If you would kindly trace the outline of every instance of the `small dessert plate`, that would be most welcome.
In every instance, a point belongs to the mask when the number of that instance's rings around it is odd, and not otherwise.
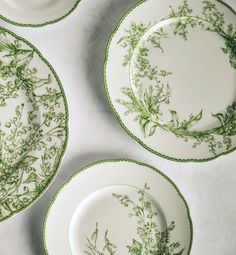
[[[2,0],[0,3],[0,18],[6,21],[15,25],[36,27],[38,26],[42,26],[54,23],[59,21],[68,16],[76,8],[80,1],[81,0],[42,0],[38,1],[26,0]]]
[[[112,35],[108,43],[105,66],[105,85],[110,104],[119,121],[128,133],[147,149],[156,154],[172,160],[187,161],[206,161],[235,150],[236,144],[236,57],[235,49],[236,41],[236,16],[234,11],[228,6],[220,1],[214,0],[202,0],[198,1],[190,0],[146,0],[139,3],[126,13]]]
[[[165,254],[172,255],[177,254],[181,255],[190,254],[192,239],[192,224],[188,206],[180,192],[173,182],[161,172],[153,167],[145,164],[129,160],[110,160],[97,162],[81,170],[63,185],[54,198],[49,208],[44,225],[44,241],[45,249],[47,254],[70,255],[85,254],[99,254],[103,255],[110,254]]]

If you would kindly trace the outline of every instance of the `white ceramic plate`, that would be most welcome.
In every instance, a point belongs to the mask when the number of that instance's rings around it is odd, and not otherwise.
[[[161,172],[153,167],[145,164],[129,160],[109,160],[98,162],[86,167],[78,172],[63,185],[57,193],[52,202],[47,213],[44,225],[44,241],[45,249],[47,254],[67,255],[72,254],[98,254],[102,255],[111,254],[151,254],[184,255],[190,253],[192,241],[192,224],[187,204],[180,192],[173,182]]]
[[[32,0],[0,0],[0,18],[6,21],[15,25],[28,26],[42,26],[50,24],[57,22],[61,20],[67,16],[76,8],[80,1],[81,0],[42,0],[38,1]]]
[[[51,65],[47,62],[36,48],[28,42],[9,31],[0,27],[0,221],[5,220],[29,206],[38,198],[39,198],[52,181],[56,174],[66,147],[68,132],[68,113],[65,95],[61,84],[57,75]]]
[[[121,124],[128,133],[147,149],[158,155],[174,160],[189,161],[203,161],[212,159],[236,149],[236,53],[235,49],[236,41],[236,14],[228,5],[216,0],[202,0],[198,1],[192,0],[146,0],[139,3],[125,14],[109,40],[106,56],[105,71],[105,81],[108,97],[113,110]]]

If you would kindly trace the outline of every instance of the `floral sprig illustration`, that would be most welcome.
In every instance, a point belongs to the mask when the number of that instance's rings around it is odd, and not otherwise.
[[[143,44],[137,49],[138,42],[151,27],[152,23],[146,24],[136,24],[132,22],[129,29],[126,30],[126,35],[121,38],[118,43],[128,51],[124,58],[124,65],[130,65],[132,57],[135,55],[136,60],[134,66],[135,72],[131,73],[132,82],[135,86],[135,90],[129,87],[122,87],[121,91],[127,99],[117,99],[116,101],[127,109],[125,115],[134,115],[134,121],[138,122],[144,137],[152,136],[160,129],[173,134],[178,138],[183,139],[185,142],[192,141],[192,147],[195,148],[202,144],[206,144],[209,150],[213,155],[217,155],[219,149],[224,148],[228,151],[232,146],[231,136],[236,135],[236,111],[235,102],[228,106],[225,112],[216,113],[212,113],[212,117],[217,119],[219,123],[218,127],[211,130],[203,131],[195,131],[194,126],[201,121],[204,113],[201,108],[198,113],[190,115],[187,119],[181,119],[178,114],[174,109],[170,109],[170,122],[163,122],[161,118],[163,114],[162,107],[169,104],[171,100],[171,87],[167,78],[172,74],[171,70],[162,70],[156,66],[152,66],[148,59],[149,49]],[[206,0],[203,1],[203,17],[195,17],[191,15],[193,11],[186,0],[184,0],[182,5],[175,9],[170,6],[170,14],[163,19],[175,18],[175,22],[170,25],[174,28],[174,35],[179,36],[186,40],[188,39],[188,33],[190,29],[198,26],[207,31],[219,34],[225,40],[225,46],[220,49],[224,54],[228,55],[230,64],[232,68],[236,68],[236,32],[231,24],[225,25],[224,14],[219,11],[214,3]],[[147,38],[147,42],[159,50],[164,54],[164,49],[161,42],[168,37],[163,28],[161,28]],[[143,87],[142,78],[147,79],[154,84],[147,87]]]
[[[33,60],[36,53],[32,48],[27,46],[24,42],[16,39],[12,40],[12,36],[0,28],[0,110],[8,109],[12,109],[6,117],[4,121],[0,120],[0,221],[26,206],[30,204],[32,200],[42,192],[52,177],[55,173],[55,163],[62,153],[65,141],[66,129],[66,116],[64,110],[62,92],[57,88],[52,88],[53,82],[50,72],[46,77],[41,78],[36,67],[34,67]]]
[[[101,251],[99,251],[97,243],[98,233],[99,235],[98,223],[96,223],[96,228],[94,232],[92,234],[90,238],[87,237],[87,243],[86,245],[87,249],[85,252],[85,254],[92,255],[104,255],[106,254],[111,255],[115,255],[117,246],[110,242],[108,235],[108,233],[107,229],[104,235],[104,243],[105,243]]]
[[[203,29],[207,31],[216,33],[224,39],[225,43],[225,47],[222,47],[222,51],[226,54],[228,54],[230,63],[233,68],[236,68],[236,32],[232,24],[225,24],[224,14],[218,10],[216,4],[210,1],[206,0],[203,1],[203,6],[202,11],[203,17],[195,16],[191,16],[193,11],[188,4],[187,0],[184,0],[183,6],[179,6],[177,10],[174,10],[171,6],[171,13],[165,18],[177,18],[177,22],[173,25],[175,26],[174,34],[177,34],[181,36],[186,40],[187,40],[188,33],[189,29],[199,26],[203,28]]]
[[[130,217],[136,219],[137,225],[137,233],[138,239],[133,237],[132,243],[126,246],[127,252],[131,255],[175,255],[180,255],[184,253],[184,248],[180,248],[180,242],[171,242],[171,233],[175,228],[175,223],[173,222],[167,227],[165,231],[160,231],[159,227],[155,221],[155,218],[158,214],[156,210],[150,202],[146,198],[147,193],[150,189],[146,183],[143,189],[139,189],[137,192],[139,197],[138,198],[138,202],[136,202],[127,195],[116,194],[114,193],[112,194],[114,198],[118,200],[120,204],[126,208],[132,209],[129,215]],[[98,227],[98,223],[96,223],[96,229],[92,234],[90,238],[86,238],[87,243],[86,244],[87,249],[84,254],[93,255],[112,255],[116,254],[117,250],[117,246],[115,244],[111,243],[108,237],[108,231],[105,232],[104,241],[105,243],[103,249],[99,251],[97,241],[99,232]]]

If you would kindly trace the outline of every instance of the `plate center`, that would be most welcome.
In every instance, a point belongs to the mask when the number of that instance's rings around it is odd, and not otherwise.
[[[163,212],[157,201],[153,197],[148,194],[148,187],[141,189],[125,185],[112,185],[97,190],[91,194],[80,203],[73,216],[70,225],[69,237],[72,254],[87,254],[86,252],[91,252],[91,249],[95,249],[99,252],[106,252],[110,249],[118,254],[129,254],[128,249],[133,245],[141,246],[142,240],[142,235],[145,235],[150,241],[155,239],[157,235],[166,230],[166,220]]]
[[[131,86],[135,96],[144,102],[144,107],[155,107],[159,109],[159,116],[154,116],[158,122],[163,124],[178,123],[178,125],[191,121],[190,126],[191,130],[202,131],[211,130],[220,126],[220,122],[214,115],[226,111],[227,107],[235,101],[236,93],[236,74],[235,69],[230,63],[230,56],[222,50],[225,48],[225,40],[219,33],[210,31],[212,25],[197,18],[189,17],[182,17],[165,20],[153,26],[140,40],[133,54],[130,66],[130,74]]]

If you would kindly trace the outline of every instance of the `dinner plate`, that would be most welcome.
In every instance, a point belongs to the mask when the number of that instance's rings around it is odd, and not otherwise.
[[[47,213],[44,224],[43,237],[46,254],[68,255],[71,254],[86,254],[93,255],[98,254],[102,255],[111,254],[157,254],[180,255],[190,254],[192,242],[192,224],[188,206],[182,195],[174,183],[165,175],[154,167],[135,161],[124,159],[107,160],[94,163],[82,169],[67,181],[59,190],[53,199]]]
[[[42,26],[54,23],[59,21],[66,17],[74,11],[78,4],[79,4],[80,0],[42,0],[38,1],[26,0],[2,0],[0,3],[0,18],[6,21],[15,25],[34,27]]]
[[[22,38],[5,29],[0,27],[0,221],[5,220],[29,206],[42,194],[49,185],[54,177],[58,169],[67,144],[67,137],[68,131],[67,127],[68,117],[67,105],[65,95],[61,84],[57,75],[52,67],[36,48],[28,42]]]
[[[129,10],[123,17],[109,40],[106,53],[105,68],[105,88],[112,108],[120,123],[129,134],[147,149],[156,154],[172,160],[187,161],[206,161],[235,150],[236,142],[236,57],[235,49],[236,41],[236,19],[235,12],[223,2],[215,0],[202,0],[198,1],[192,0],[147,0],[140,2]]]

